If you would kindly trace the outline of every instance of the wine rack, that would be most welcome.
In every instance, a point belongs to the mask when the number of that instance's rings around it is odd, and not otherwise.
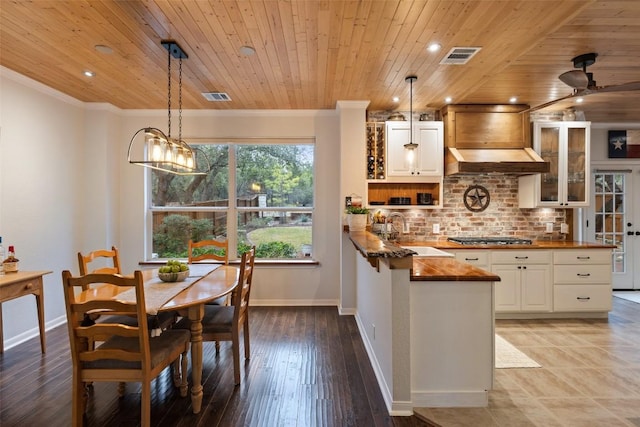
[[[367,151],[367,168],[366,175],[368,180],[381,180],[385,179],[385,173],[386,169],[385,160],[385,122],[367,122],[366,125]]]

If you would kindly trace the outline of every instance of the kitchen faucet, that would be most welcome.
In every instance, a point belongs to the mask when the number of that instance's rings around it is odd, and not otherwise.
[[[390,219],[394,217],[399,217],[402,221],[402,228],[399,232],[398,234],[402,234],[403,233],[405,228],[406,228],[406,222],[405,218],[401,213],[397,212],[391,212],[390,214],[386,216],[384,221],[383,238],[385,240],[389,240],[390,233],[388,229],[388,223],[391,222]],[[399,238],[395,240],[399,240]]]

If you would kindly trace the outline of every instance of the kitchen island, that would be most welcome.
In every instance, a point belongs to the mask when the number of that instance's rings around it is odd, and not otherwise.
[[[494,352],[494,282],[501,280],[497,275],[450,257],[414,257],[414,251],[381,240],[374,234],[367,232],[353,232],[349,235],[356,264],[356,319],[390,415],[412,415],[414,407],[479,407],[488,405],[488,392],[493,386]]]

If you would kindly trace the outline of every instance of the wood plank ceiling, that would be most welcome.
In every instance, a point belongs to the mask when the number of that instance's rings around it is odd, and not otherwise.
[[[183,61],[183,108],[188,109],[334,109],[338,100],[370,100],[369,110],[409,110],[409,86],[404,77],[415,73],[413,104],[416,111],[442,108],[448,95],[457,103],[506,103],[515,95],[519,102],[535,106],[572,93],[572,89],[558,79],[558,75],[574,68],[571,59],[578,54],[598,52],[597,62],[588,69],[601,87],[640,80],[640,1],[533,0],[475,1],[428,0],[290,0],[286,1],[252,0],[183,1],[171,0],[124,1],[108,0],[0,0],[0,65],[34,79],[84,102],[106,102],[124,109],[158,109],[167,107],[167,52],[159,42],[164,39],[175,39],[190,56]],[[600,122],[640,122],[640,91],[622,93],[590,95],[579,108],[588,120]],[[482,47],[466,65],[439,65],[442,58],[452,47]],[[208,102],[200,93],[220,91],[229,94],[230,102]],[[425,49],[433,41],[443,45],[440,51],[432,54]],[[256,54],[247,56],[240,52],[241,46],[253,46]],[[96,50],[95,45],[109,46],[114,52],[107,54]],[[177,61],[173,60],[173,85],[177,88]],[[95,71],[95,78],[84,77],[83,70]],[[553,107],[566,108],[572,104],[564,102]],[[177,91],[173,93],[173,106],[177,107]]]

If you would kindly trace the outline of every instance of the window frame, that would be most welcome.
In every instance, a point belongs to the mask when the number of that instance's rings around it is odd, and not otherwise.
[[[188,144],[193,146],[210,144],[219,145],[227,145],[228,153],[228,198],[229,202],[227,206],[184,207],[180,206],[153,206],[152,170],[147,168],[144,185],[145,199],[145,233],[144,258],[148,261],[162,260],[164,258],[153,258],[153,216],[155,212],[173,212],[177,213],[198,212],[226,212],[226,234],[229,241],[229,261],[236,261],[240,258],[237,253],[238,233],[238,215],[243,212],[287,212],[291,211],[302,212],[309,212],[313,218],[317,196],[317,179],[316,175],[317,167],[317,146],[315,137],[288,137],[284,138],[198,138],[184,139]],[[237,173],[236,152],[235,147],[241,145],[310,145],[313,149],[313,163],[312,167],[313,179],[312,189],[313,197],[313,206],[258,207],[238,206],[236,178]],[[301,262],[300,258],[285,259],[273,258],[261,258],[265,261],[290,262]],[[311,242],[315,240],[316,230],[312,220],[311,229]],[[303,260],[315,262],[314,256],[315,252],[312,252],[312,258]]]

